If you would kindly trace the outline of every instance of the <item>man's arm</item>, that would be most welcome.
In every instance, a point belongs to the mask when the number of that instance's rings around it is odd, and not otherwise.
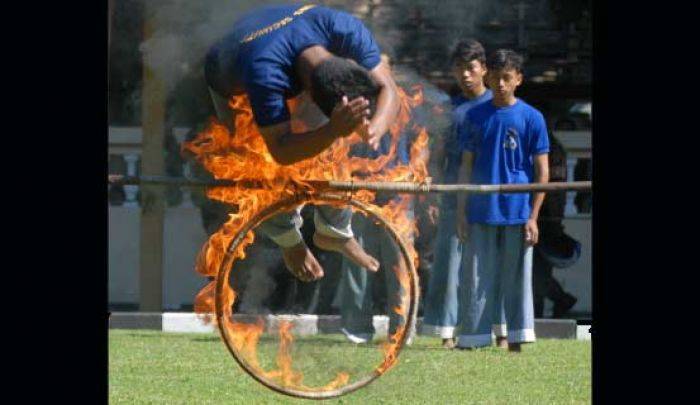
[[[387,132],[392,122],[396,119],[400,106],[399,98],[396,84],[392,76],[390,69],[385,62],[381,62],[380,64],[369,72],[371,77],[376,81],[381,88],[378,98],[376,111],[369,122],[366,137],[369,144],[374,150],[378,149],[381,137]]]
[[[457,219],[457,235],[462,241],[466,241],[467,237],[467,219],[466,214],[468,207],[468,198],[467,193],[458,193],[457,198],[457,209],[456,213]],[[462,161],[459,169],[458,182],[460,184],[466,184],[470,182],[472,169],[474,153],[465,149],[462,154]]]
[[[346,98],[333,110],[329,122],[317,129],[303,133],[294,134],[291,130],[291,125],[289,121],[258,128],[273,158],[281,165],[289,165],[318,155],[332,144],[337,138],[350,135],[367,117],[366,110],[369,102],[361,97],[348,102]]]
[[[537,223],[538,216],[545,197],[545,192],[538,192],[534,194],[532,201],[532,208],[530,217],[525,225],[525,233],[526,243],[530,245],[535,245],[539,239],[539,233]],[[546,153],[534,155],[535,183],[549,183],[549,171],[548,154]]]

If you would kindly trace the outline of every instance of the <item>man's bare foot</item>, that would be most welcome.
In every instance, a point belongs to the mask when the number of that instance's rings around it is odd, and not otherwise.
[[[509,352],[521,352],[521,343],[508,343],[508,348]]]
[[[442,341],[442,347],[448,349],[453,349],[456,345],[456,339],[454,338],[443,338]]]
[[[354,237],[345,239],[335,238],[329,237],[316,232],[313,237],[313,240],[316,246],[322,249],[337,252],[342,254],[358,265],[365,268],[370,271],[375,272],[379,270],[379,262],[373,257],[367,254]]]
[[[323,269],[305,243],[303,242],[288,248],[282,248],[282,253],[285,265],[289,271],[301,280],[307,282],[317,280],[323,277],[324,275]]]
[[[507,337],[503,337],[497,336],[496,339],[496,346],[500,348],[505,349],[509,348],[508,342],[507,341]]]

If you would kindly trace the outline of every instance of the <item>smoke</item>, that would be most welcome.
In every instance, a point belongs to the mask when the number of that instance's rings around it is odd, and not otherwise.
[[[201,62],[211,44],[223,35],[241,15],[254,8],[266,5],[290,3],[280,0],[237,1],[233,0],[143,0],[146,18],[153,22],[153,30],[148,38],[138,46],[146,66],[155,71],[164,79],[169,91],[183,76],[202,69]],[[409,39],[404,34],[407,29],[406,20],[410,20],[414,24],[424,24],[429,31],[439,33],[440,41],[432,46],[448,48],[461,38],[475,35],[479,18],[491,10],[484,5],[484,0],[441,0],[438,7],[433,0],[400,0],[391,5],[375,1],[321,1],[326,5],[347,11],[360,17],[374,34],[382,50],[392,56],[399,56]],[[433,34],[422,37],[435,39]],[[371,8],[366,4],[375,4]]]
[[[280,248],[267,246],[259,240],[247,248],[246,259],[236,262],[231,276],[234,281],[234,287],[239,295],[240,302],[238,311],[242,313],[257,314],[267,314],[271,312],[269,306],[265,304],[275,289],[276,283],[272,275],[284,267]]]
[[[172,90],[179,80],[189,74],[202,75],[202,61],[211,44],[225,34],[237,19],[244,13],[255,7],[266,5],[282,3],[282,1],[259,0],[251,1],[221,0],[167,0],[159,1],[145,0],[144,5],[146,18],[152,22],[153,30],[148,38],[138,46],[143,58],[144,66],[153,70],[165,81],[168,91]]]
[[[118,25],[125,27],[125,18],[143,22],[127,29],[140,31],[150,27],[148,37],[140,43],[125,43],[115,31],[111,34],[112,47],[137,49],[145,67],[150,69],[164,81],[167,93],[179,101],[172,114],[184,119],[178,121],[197,121],[201,114],[192,112],[198,109],[209,108],[203,74],[203,59],[208,49],[218,38],[222,37],[243,14],[257,7],[274,4],[289,3],[281,0],[135,0],[125,4],[114,16],[122,21],[112,21],[113,30]],[[492,10],[484,0],[398,0],[391,2],[372,0],[325,0],[318,2],[351,13],[360,18],[373,33],[382,51],[390,55],[395,62],[420,66],[424,75],[423,66],[429,66],[431,71],[438,71],[446,68],[449,51],[456,41],[467,36],[475,36],[479,23],[486,21]],[[135,115],[140,114],[140,88],[125,102],[132,107]],[[117,65],[127,61],[111,60],[110,65]],[[137,9],[142,9],[141,17],[137,17]]]
[[[422,76],[413,68],[407,65],[396,65],[392,67],[396,83],[410,93],[412,87],[417,85],[421,87],[423,92],[424,104],[412,110],[412,123],[426,127],[431,138],[440,137],[447,131],[450,125],[451,112],[452,108],[449,95],[444,91],[431,83],[426,78]]]

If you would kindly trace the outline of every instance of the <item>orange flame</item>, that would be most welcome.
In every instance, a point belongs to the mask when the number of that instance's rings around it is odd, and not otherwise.
[[[395,331],[382,346],[385,356],[383,363],[375,369],[380,374],[384,373],[396,363],[397,355],[400,339],[406,331],[406,324],[404,323],[397,327]],[[408,310],[410,281],[407,270],[402,266],[396,264],[392,269],[398,280],[401,290],[397,293],[399,297],[399,305],[392,310],[402,316],[406,316]]]
[[[398,115],[390,127],[391,143],[389,153],[376,159],[348,157],[349,147],[363,140],[357,133],[336,140],[328,149],[316,156],[285,167],[274,161],[254,121],[248,98],[244,95],[232,97],[228,106],[235,111],[234,120],[235,134],[231,134],[226,126],[214,119],[194,140],[183,144],[183,149],[189,151],[217,179],[240,180],[255,180],[261,187],[252,189],[241,184],[233,187],[215,187],[207,190],[207,197],[226,203],[236,205],[238,209],[220,229],[208,239],[197,256],[195,268],[198,273],[215,278],[227,254],[227,248],[238,231],[263,208],[300,190],[315,192],[308,180],[360,180],[355,173],[362,173],[362,180],[387,181],[423,181],[427,178],[428,134],[424,127],[412,126],[418,135],[411,148],[409,164],[386,169],[387,164],[395,159],[398,141],[411,117],[411,110],[423,102],[422,88],[417,84],[410,96],[399,88],[400,108]],[[330,390],[347,384],[350,376],[346,373],[339,373],[333,381],[320,388],[313,388],[302,385],[303,374],[293,369],[289,349],[293,341],[290,322],[281,324],[279,330],[280,344],[277,360],[278,370],[263,371],[257,358],[256,347],[264,328],[262,318],[252,324],[232,321],[232,308],[236,295],[227,282],[224,289],[224,325],[232,338],[234,346],[250,366],[265,377],[276,380],[285,386],[306,390]],[[405,241],[418,233],[415,221],[405,215],[411,204],[412,196],[402,195],[398,201],[394,201],[381,208],[372,206],[375,211],[389,220]],[[203,315],[206,322],[212,321],[210,315],[214,311],[216,279],[202,289],[195,298],[195,312]],[[381,373],[394,364],[399,336],[403,333],[401,326],[392,336],[387,350]],[[400,306],[394,309],[400,314],[406,314],[408,307],[408,275],[395,269],[404,291]],[[251,230],[231,255],[234,260],[245,258],[245,248],[254,242],[254,234]],[[375,192],[361,191],[353,194],[354,199],[367,203],[374,201]],[[411,257],[417,266],[418,256],[411,244],[407,244]],[[298,107],[297,100],[289,100],[290,111]],[[298,130],[303,123],[296,122],[294,127]]]

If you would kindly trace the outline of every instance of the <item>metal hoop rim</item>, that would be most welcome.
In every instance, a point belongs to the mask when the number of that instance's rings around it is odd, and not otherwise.
[[[216,278],[215,309],[218,329],[225,344],[237,363],[253,378],[267,387],[279,393],[295,397],[309,399],[327,399],[341,396],[352,392],[369,384],[383,374],[375,369],[372,374],[353,383],[333,390],[325,391],[305,391],[286,388],[278,385],[258,375],[247,363],[244,359],[240,358],[230,341],[229,333],[224,326],[225,318],[223,296],[225,282],[228,282],[232,266],[235,261],[233,254],[248,233],[257,227],[265,220],[281,211],[292,208],[300,204],[310,203],[320,205],[330,205],[343,203],[357,209],[365,215],[373,217],[385,228],[398,245],[405,263],[409,279],[409,302],[405,325],[396,347],[395,357],[387,369],[395,364],[417,319],[418,283],[418,278],[412,258],[405,242],[389,221],[373,210],[374,205],[363,203],[346,196],[328,193],[296,195],[277,200],[261,210],[238,231],[227,248]]]

